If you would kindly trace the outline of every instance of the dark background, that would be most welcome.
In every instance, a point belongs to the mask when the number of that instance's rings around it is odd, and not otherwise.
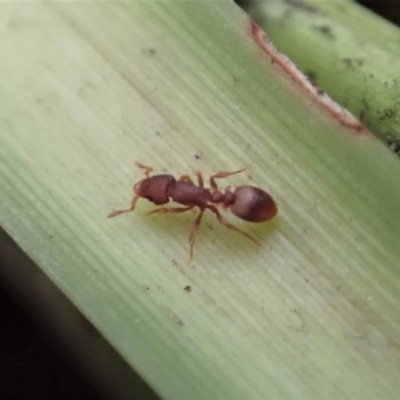
[[[4,288],[0,286],[0,400],[67,400],[72,399],[81,400],[98,399],[111,400],[110,396],[102,396],[91,383],[81,375],[67,357],[59,351],[57,345],[40,327],[36,325],[22,308],[16,304]]]

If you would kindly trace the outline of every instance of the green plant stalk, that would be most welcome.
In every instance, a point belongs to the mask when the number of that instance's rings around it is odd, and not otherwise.
[[[319,86],[359,118],[380,138],[385,142],[391,139],[400,139],[400,32],[399,28],[352,1],[346,0],[324,1],[314,0],[290,1],[272,0],[252,0],[248,12],[267,33],[277,47],[286,54]]]
[[[263,42],[255,33],[247,16],[230,1],[205,1],[65,3],[1,3],[0,122],[0,224],[122,355],[163,398],[241,399],[246,398],[396,398],[400,389],[399,319],[398,312],[400,279],[398,238],[400,234],[400,167],[397,159],[367,131],[349,128],[326,111],[265,53]],[[229,219],[262,241],[260,247],[218,224],[213,215],[206,215],[197,235],[193,263],[188,267],[188,232],[196,214],[144,216],[153,207],[146,201],[139,202],[135,212],[109,221],[108,212],[129,205],[132,184],[143,177],[134,166],[134,160],[154,166],[157,173],[166,171],[178,175],[200,169],[206,176],[221,170],[234,170],[251,163],[249,171],[226,181],[226,185],[253,184],[268,190],[278,203],[280,215],[269,224],[253,225]]]

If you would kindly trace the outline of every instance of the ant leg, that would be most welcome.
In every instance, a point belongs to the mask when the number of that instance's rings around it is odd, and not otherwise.
[[[190,263],[193,257],[193,250],[195,239],[195,234],[201,222],[203,214],[205,210],[206,209],[201,209],[200,213],[192,225],[190,232],[189,240],[190,248],[190,256],[188,261],[188,265]]]
[[[139,196],[134,196],[132,199],[130,208],[125,210],[118,210],[111,213],[106,217],[111,218],[112,218],[124,213],[130,212],[134,210],[136,203],[139,198]]]
[[[195,173],[197,177],[198,181],[198,186],[201,188],[205,187],[204,186],[203,178],[201,173],[200,171],[196,171],[196,173]]]
[[[182,175],[178,180],[178,181],[182,181],[187,182],[193,185],[194,185],[194,183],[192,179],[191,179],[189,175]]]
[[[194,206],[193,204],[192,206],[182,207],[163,207],[155,209],[145,214],[147,215],[157,213],[182,213],[190,210],[195,207]]]
[[[210,177],[210,186],[214,189],[218,189],[218,186],[216,182],[215,181],[216,178],[225,178],[231,175],[237,174],[242,172],[246,170],[249,166],[249,165],[237,171],[231,172],[220,172]]]
[[[260,246],[260,242],[253,238],[252,236],[241,230],[234,225],[230,223],[223,217],[215,206],[210,205],[206,207],[211,210],[216,216],[219,222],[229,229],[241,233]]]
[[[141,162],[136,162],[136,165],[141,168],[145,170],[145,174],[148,179],[150,174],[153,170],[153,168],[148,166],[146,166],[140,163]]]
[[[199,187],[202,188],[204,187],[204,184],[202,175],[200,171],[196,171],[195,173],[197,177]],[[178,180],[179,181],[184,181],[194,185],[194,183],[190,176],[186,175],[182,175]]]

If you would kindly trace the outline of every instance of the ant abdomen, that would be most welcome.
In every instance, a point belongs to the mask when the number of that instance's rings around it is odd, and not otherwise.
[[[271,196],[266,192],[256,187],[248,186],[239,186],[235,188],[234,195],[234,199],[230,209],[233,214],[242,219],[251,222],[263,222],[272,219],[277,213],[277,207]]]

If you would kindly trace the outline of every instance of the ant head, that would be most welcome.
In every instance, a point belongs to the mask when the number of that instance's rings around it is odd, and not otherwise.
[[[152,202],[157,205],[164,204],[168,203],[169,200],[168,195],[169,186],[175,183],[175,179],[169,175],[156,175],[151,177],[145,178],[139,181],[133,186],[133,190],[136,196],[144,198]]]

